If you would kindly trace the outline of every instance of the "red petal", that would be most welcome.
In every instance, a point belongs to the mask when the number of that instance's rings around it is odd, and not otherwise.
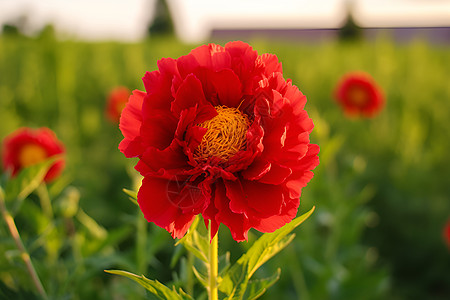
[[[211,119],[216,116],[217,116],[217,112],[213,106],[209,105],[203,105],[200,107],[193,107],[186,109],[181,112],[176,131],[175,137],[181,140],[189,140],[188,134],[191,129],[197,127],[196,125],[204,122]],[[201,135],[200,140],[203,135]]]
[[[230,210],[237,213],[243,213],[249,216],[262,217],[267,217],[280,214],[281,206],[283,201],[282,188],[281,186],[271,185],[258,182],[241,179],[242,180],[230,181],[224,181],[227,189],[227,195],[230,200]]]
[[[246,179],[251,180],[258,180],[268,172],[270,171],[271,165],[268,161],[256,158],[249,167],[241,172],[242,176]]]
[[[134,157],[139,155],[144,150],[140,144],[140,139],[138,138],[140,135],[140,130],[142,123],[142,106],[144,98],[146,93],[136,90],[135,90],[129,99],[127,104],[123,110],[120,118],[120,122],[119,127],[124,137],[122,141],[119,146],[119,150],[124,153],[126,157]]]
[[[198,214],[204,211],[207,207],[209,203],[211,195],[211,190],[209,186],[209,182],[204,182],[204,176],[198,176],[176,175],[171,178],[168,185],[168,196],[171,202],[177,206],[183,213],[194,214]]]
[[[286,187],[288,188],[291,198],[296,198],[300,197],[301,193],[301,189],[306,186],[313,176],[312,170],[319,164],[319,159],[318,155],[319,151],[319,147],[314,144],[310,144],[308,148],[307,154],[296,164],[292,175],[287,179],[286,183]]]
[[[138,193],[138,203],[147,221],[152,222],[170,232],[174,238],[180,238],[184,236],[192,222],[195,216],[196,215],[185,213],[183,214],[180,209],[171,202],[168,197],[168,189],[169,181],[165,179],[147,177],[143,179],[142,185]]]
[[[226,69],[219,72],[214,73],[213,80],[213,84],[217,93],[218,98],[220,104],[229,107],[238,107],[241,101],[242,95],[242,88],[240,80],[238,76],[230,69]]]
[[[173,82],[177,80],[181,80],[177,67],[176,60],[169,58],[164,58],[158,61],[158,70],[151,72],[147,72],[143,78],[143,82],[146,90],[150,97],[148,105],[154,109],[161,109],[170,110],[170,104],[173,100],[172,92],[172,88]]]
[[[229,228],[231,233],[234,240],[238,241],[243,241],[248,239],[248,230],[250,229],[250,225],[247,218],[242,214],[235,213],[230,210],[230,204],[224,184],[222,181],[217,181],[215,185],[215,195],[214,202],[218,212],[216,216],[216,220],[218,223],[222,223]]]
[[[147,148],[141,158],[142,161],[155,172],[157,172],[161,169],[168,170],[175,170],[179,169],[182,170],[190,167],[187,163],[187,158],[183,151],[183,148],[175,141],[173,141],[170,146],[162,150],[152,147]]]
[[[203,91],[201,83],[193,74],[188,75],[180,86],[176,94],[175,100],[171,103],[171,111],[178,115],[180,114],[182,110],[190,108],[200,104],[206,104],[206,102]]]
[[[282,184],[285,180],[288,177],[292,174],[292,170],[290,168],[273,163],[270,168],[269,172],[262,176],[258,181],[262,183],[264,183],[276,185]]]
[[[282,227],[286,224],[290,222],[296,216],[300,202],[298,198],[293,199],[288,199],[287,204],[283,208],[280,214],[266,218],[262,219],[252,220],[257,224],[253,224],[254,228],[262,232],[272,232]]]
[[[191,51],[192,56],[194,56],[200,67],[206,67],[214,71],[217,71],[227,67],[229,67],[230,61],[231,61],[229,55],[225,51],[225,50],[222,46],[210,43],[212,44],[201,46]]]
[[[269,53],[265,53],[260,56],[258,56],[256,64],[261,64],[261,67],[265,68],[263,69],[265,75],[266,73],[266,76],[272,75],[272,73],[277,72],[282,72],[282,66],[280,62],[278,60],[277,56]]]
[[[141,137],[143,144],[147,147],[155,147],[159,149],[163,149],[169,146],[172,141],[174,137],[177,125],[177,120],[170,111],[160,110],[150,110],[147,114],[143,123],[141,127]]]
[[[204,45],[194,49],[187,55],[181,57],[177,59],[179,71],[182,76],[186,76],[191,73],[195,72],[199,68],[204,67],[213,71],[217,71],[221,70],[225,68],[229,68],[231,63],[231,59],[228,53],[226,53],[224,48],[219,45],[213,44]]]

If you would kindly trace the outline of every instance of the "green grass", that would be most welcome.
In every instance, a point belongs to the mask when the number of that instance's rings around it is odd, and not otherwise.
[[[441,236],[442,226],[450,215],[450,160],[448,156],[450,125],[448,118],[450,111],[450,52],[448,46],[428,44],[420,40],[398,45],[387,37],[381,37],[371,42],[342,43],[333,41],[316,44],[277,42],[261,39],[249,41],[259,53],[270,52],[276,54],[282,63],[286,79],[290,77],[308,98],[307,109],[316,126],[311,139],[321,147],[321,164],[302,196],[301,213],[316,205],[316,213],[298,229],[293,245],[272,260],[256,275],[263,277],[282,267],[281,278],[262,299],[419,299],[447,299],[450,294],[450,256]],[[58,290],[54,274],[42,265],[43,281],[57,295],[73,293],[74,299],[110,299],[112,295],[127,295],[127,299],[138,299],[144,295],[131,281],[123,281],[103,272],[103,268],[117,267],[165,282],[174,281],[182,285],[167,267],[175,250],[169,234],[153,225],[143,224],[141,214],[121,190],[132,187],[133,161],[125,159],[117,149],[121,136],[118,126],[107,121],[104,116],[105,97],[112,87],[123,84],[131,89],[143,89],[141,78],[145,72],[156,69],[156,61],[162,57],[176,57],[188,53],[193,47],[168,38],[153,39],[134,44],[58,41],[49,35],[34,39],[17,36],[0,36],[0,139],[20,126],[38,127],[46,126],[54,130],[67,149],[66,180],[80,192],[80,207],[111,234],[107,249],[95,254],[89,251],[89,238],[77,242],[87,244],[80,254],[85,264],[76,274],[81,277],[75,280],[66,274],[76,260],[60,260],[66,263],[58,266],[59,274],[69,282],[66,292]],[[387,100],[385,109],[374,120],[348,120],[330,96],[340,75],[353,70],[362,70],[370,73],[384,90]],[[34,213],[21,211],[18,220],[31,244],[36,238],[32,229]],[[227,231],[221,232],[221,251],[228,249],[239,252],[247,247],[246,243],[234,244]],[[5,283],[11,284],[5,273],[18,268],[21,279],[20,264],[15,260],[16,268],[0,266],[0,279]],[[0,226],[0,239],[8,241],[3,222]],[[38,247],[32,256],[43,257],[46,252]],[[2,249],[11,250],[14,245],[6,243]],[[61,234],[58,239],[68,238]]]

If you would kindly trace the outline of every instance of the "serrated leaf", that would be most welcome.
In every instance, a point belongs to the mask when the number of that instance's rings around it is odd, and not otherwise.
[[[242,255],[234,265],[222,276],[222,280],[219,284],[219,290],[226,294],[228,300],[243,299],[250,278],[259,267],[289,244],[293,239],[295,234],[287,235],[291,232],[311,215],[314,210],[314,206],[310,211],[295,219],[281,228],[271,233],[265,233],[256,241],[254,243],[248,251]]]
[[[129,272],[118,270],[105,270],[105,272],[109,273],[123,276],[131,279],[138,283],[145,288],[159,299],[164,300],[192,300],[192,298],[180,289],[180,294],[173,288],[171,289],[163,284],[156,280],[152,280],[147,278],[143,275],[140,276]]]
[[[248,283],[248,284],[244,299],[249,300],[257,299],[258,298],[264,294],[266,290],[274,284],[280,278],[281,270],[279,267],[276,272],[271,276],[263,279],[251,280]]]
[[[5,194],[5,201],[8,207],[13,214],[17,212],[24,199],[28,197],[42,182],[44,178],[51,166],[57,158],[54,157],[45,161],[29,167],[22,169],[16,176],[9,179],[6,184],[4,192]]]

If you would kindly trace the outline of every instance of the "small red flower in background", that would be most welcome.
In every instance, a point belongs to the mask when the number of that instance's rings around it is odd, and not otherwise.
[[[369,74],[362,72],[352,72],[343,76],[338,83],[334,95],[336,100],[342,107],[345,113],[351,116],[356,116],[361,115],[367,117],[373,117],[383,108],[384,102],[384,97],[381,89]]]
[[[450,219],[449,219],[444,227],[443,234],[444,239],[449,249],[450,249]]]
[[[107,117],[113,122],[117,123],[119,122],[121,113],[127,102],[132,92],[127,88],[122,86],[120,86],[111,90],[107,98],[106,113]]]
[[[40,129],[22,128],[18,129],[4,138],[2,146],[2,158],[4,171],[10,170],[13,177],[22,169],[43,161],[51,157],[65,152],[63,144],[57,139],[53,131],[45,127]],[[64,159],[58,159],[50,168],[44,179],[45,182],[49,182],[59,176],[63,169],[65,164]]]
[[[258,55],[249,45],[242,42],[229,42],[224,47],[214,44],[204,45],[177,59],[165,58],[158,61],[158,70],[146,73],[143,79],[146,92],[134,91],[122,114],[119,126],[124,137],[118,148],[128,157],[140,157],[135,168],[145,177],[138,193],[138,203],[146,219],[167,230],[176,238],[183,237],[197,214],[201,214],[206,222],[211,220],[211,238],[215,235],[221,223],[227,226],[236,242],[246,240],[249,228],[254,228],[262,232],[272,232],[290,222],[297,214],[301,191],[313,176],[312,170],[319,164],[318,154],[319,146],[310,143],[309,137],[314,125],[304,108],[307,99],[291,81],[283,78],[281,65],[275,55],[269,54]]]

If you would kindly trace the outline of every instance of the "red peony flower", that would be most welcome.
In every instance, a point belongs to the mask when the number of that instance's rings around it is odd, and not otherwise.
[[[112,122],[117,123],[119,122],[121,113],[126,104],[131,93],[129,89],[123,86],[119,86],[111,90],[108,96],[107,101],[106,109],[105,111],[106,115]]]
[[[444,227],[443,234],[444,239],[449,249],[450,249],[450,219],[449,219]]]
[[[362,115],[366,117],[373,117],[381,110],[384,104],[384,97],[381,89],[369,74],[362,72],[352,72],[343,76],[340,80],[335,91],[335,97],[337,101],[342,107],[345,113],[349,115],[349,116]]]
[[[34,129],[28,128],[20,128],[4,138],[2,148],[2,158],[4,170],[10,170],[13,177],[22,169],[43,161],[51,157],[65,152],[64,147],[56,137],[53,131],[47,128]],[[49,182],[59,176],[63,169],[65,164],[64,159],[58,159],[50,168],[44,179],[45,182]]]
[[[140,157],[135,168],[145,177],[138,193],[138,203],[146,219],[169,231],[175,239],[183,237],[196,215],[201,214],[207,224],[211,220],[211,239],[215,235],[221,223],[227,226],[236,242],[246,240],[249,228],[254,228],[262,232],[271,232],[291,221],[297,213],[301,191],[313,176],[312,170],[319,164],[318,154],[319,146],[310,143],[310,135],[314,124],[304,109],[306,98],[291,81],[283,78],[281,65],[275,55],[269,54],[258,55],[249,45],[242,42],[230,42],[223,47],[215,44],[204,45],[177,59],[165,58],[158,61],[158,70],[146,73],[143,79],[146,92],[134,91],[121,116],[120,127],[124,137],[118,148],[128,157]]]

